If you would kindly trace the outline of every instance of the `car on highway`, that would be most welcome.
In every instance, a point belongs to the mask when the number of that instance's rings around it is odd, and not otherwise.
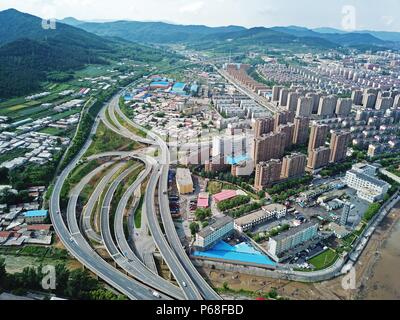
[[[187,286],[186,282],[182,282],[182,286],[186,288]]]
[[[154,293],[152,293],[154,297],[155,297],[160,299],[161,297],[159,293],[155,291],[152,292]]]

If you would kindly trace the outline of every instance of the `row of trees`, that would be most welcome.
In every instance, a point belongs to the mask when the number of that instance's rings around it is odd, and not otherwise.
[[[299,178],[292,179],[285,182],[274,185],[272,188],[267,189],[267,191],[270,195],[279,194],[285,191],[287,191],[293,188],[297,188],[300,186],[308,184],[313,180],[313,176],[306,175],[306,176]]]
[[[219,202],[217,206],[220,211],[224,212],[231,209],[236,208],[244,204],[246,204],[250,202],[251,198],[248,196],[240,195],[242,196],[237,196],[231,199],[226,200]]]
[[[85,270],[79,269],[72,271],[68,270],[64,264],[59,264],[55,266],[55,273],[56,285],[54,290],[50,289],[47,293],[51,294],[55,294],[62,297],[79,300],[121,300],[126,298],[123,296],[117,295],[103,288],[99,281],[95,279]],[[43,291],[42,282],[47,273],[42,271],[43,269],[41,265],[38,268],[30,267],[25,268],[21,273],[11,274],[6,272],[4,259],[0,259],[0,290],[13,292],[18,295],[22,295],[30,291]]]
[[[202,178],[215,179],[222,181],[225,181],[239,186],[247,190],[248,187],[254,184],[254,175],[237,177],[233,176],[230,172],[206,172],[203,167],[199,173],[199,174]],[[251,186],[250,187],[251,191],[253,191],[251,187]]]
[[[234,218],[238,218],[244,215],[244,214],[252,212],[261,208],[262,207],[262,203],[258,202],[254,202],[247,204],[240,207],[229,212],[228,214]]]
[[[330,177],[347,171],[350,170],[353,164],[352,160],[347,162],[334,164],[327,167],[321,171],[321,176],[325,178],[326,177]]]
[[[364,216],[364,220],[367,222],[368,222],[378,213],[382,206],[380,203],[374,203],[370,205],[366,212]]]

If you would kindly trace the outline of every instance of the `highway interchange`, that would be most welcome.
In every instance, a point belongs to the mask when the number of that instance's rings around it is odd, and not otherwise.
[[[181,244],[169,209],[168,188],[168,174],[170,166],[170,152],[168,146],[161,138],[130,120],[119,107],[119,93],[102,109],[95,121],[89,138],[78,154],[58,176],[50,200],[50,214],[56,233],[69,252],[87,268],[110,285],[131,299],[155,300],[160,299],[217,300],[221,299],[197,271]],[[134,194],[148,181],[144,197],[143,213],[151,236],[164,261],[168,266],[177,284],[167,281],[146,265],[136,253],[124,232],[124,215],[129,208]],[[91,144],[100,122],[117,134],[143,144],[143,148],[130,152],[113,151],[84,158],[85,154]],[[96,159],[104,163],[85,176],[70,192],[67,209],[63,213],[60,206],[61,191],[65,182],[78,165]],[[84,188],[98,175],[104,175],[96,184],[95,188],[82,212],[78,214],[78,200]],[[126,188],[115,210],[113,222],[111,209],[116,190],[127,182],[129,175],[141,170],[134,182]],[[110,259],[100,256],[92,244],[104,245]],[[135,128],[147,134],[146,138],[140,137],[130,129]],[[158,157],[153,156],[155,148],[159,148]],[[134,166],[127,165],[130,160],[135,160]],[[159,216],[160,216],[165,232],[161,228]],[[100,233],[95,231],[98,226]]]

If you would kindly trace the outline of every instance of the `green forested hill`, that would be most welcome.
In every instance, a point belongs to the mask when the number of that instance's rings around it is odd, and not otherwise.
[[[38,41],[27,39],[20,39],[0,47],[0,97],[4,98],[13,96],[17,96],[25,94],[34,90],[38,90],[41,82],[47,80],[47,72],[73,70],[82,67],[88,63],[99,63],[104,62],[98,56],[96,51],[66,44],[62,41],[56,39],[52,39],[45,41]]]
[[[12,9],[0,12],[0,56],[0,98],[6,98],[25,94],[38,89],[41,82],[46,80],[48,72],[67,71],[79,68],[89,63],[100,63],[104,62],[103,56],[113,50],[109,41],[80,29],[75,28],[58,22],[55,30],[42,28],[42,19]]]

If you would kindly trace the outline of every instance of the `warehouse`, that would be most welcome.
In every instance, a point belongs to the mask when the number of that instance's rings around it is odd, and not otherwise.
[[[25,222],[29,224],[40,224],[45,222],[48,216],[48,211],[46,210],[35,210],[31,211],[28,211],[24,213]]]

